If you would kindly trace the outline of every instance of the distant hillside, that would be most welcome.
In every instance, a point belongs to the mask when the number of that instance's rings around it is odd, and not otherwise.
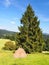
[[[49,39],[49,34],[43,34],[44,39],[47,40],[48,37]]]
[[[3,37],[5,35],[12,35],[16,33],[16,32],[6,30],[0,29],[0,37]]]
[[[15,35],[16,32],[6,30],[0,29],[0,38],[4,37],[2,38],[4,38],[5,35],[10,35],[8,36],[12,35]],[[43,36],[45,40],[48,38],[49,38],[49,34],[44,34],[43,32]]]

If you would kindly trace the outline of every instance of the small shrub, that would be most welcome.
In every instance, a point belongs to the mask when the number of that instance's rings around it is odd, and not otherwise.
[[[4,46],[3,49],[6,50],[15,50],[16,49],[16,45],[11,41],[7,41]]]

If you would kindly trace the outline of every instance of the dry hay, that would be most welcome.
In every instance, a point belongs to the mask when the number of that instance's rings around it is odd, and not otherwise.
[[[22,48],[17,48],[19,49],[15,51],[14,56],[16,58],[23,58],[27,56],[27,55],[24,49]]]

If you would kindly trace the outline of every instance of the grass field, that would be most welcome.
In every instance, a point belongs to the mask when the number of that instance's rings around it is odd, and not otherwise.
[[[45,54],[35,53],[37,54],[27,54],[29,55],[25,58],[22,58],[16,59],[13,57],[13,53],[11,52],[4,52],[0,53],[0,65],[49,65],[49,55]]]
[[[5,51],[1,50],[0,53],[0,65],[49,65],[49,54],[45,54],[39,53],[28,54],[26,58],[19,58],[17,59],[13,57],[13,53],[10,51]],[[0,44],[1,46],[0,47],[4,46],[3,45],[6,41],[1,40],[3,41],[1,41],[0,39]]]

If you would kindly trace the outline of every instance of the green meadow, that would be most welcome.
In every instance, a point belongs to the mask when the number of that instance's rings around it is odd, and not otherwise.
[[[4,39],[0,39],[0,65],[49,65],[49,54],[37,53],[27,54],[27,57],[25,58],[17,58],[17,59],[13,57],[13,51],[8,51],[2,50],[2,48],[4,45],[7,40],[8,42],[7,38],[6,40]]]

